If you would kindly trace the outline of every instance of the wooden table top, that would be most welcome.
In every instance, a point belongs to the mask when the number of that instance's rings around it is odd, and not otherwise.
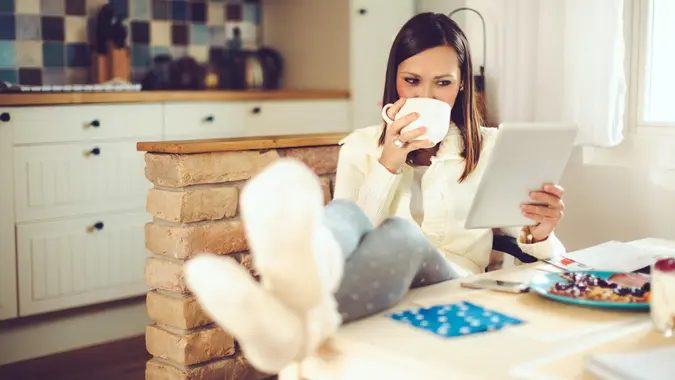
[[[675,344],[675,339],[667,339],[653,329],[648,311],[622,311],[589,308],[556,302],[532,293],[512,294],[462,288],[459,281],[455,280],[411,291],[401,303],[387,312],[343,326],[334,339],[338,354],[328,360],[312,356],[302,363],[301,374],[307,380],[368,379],[372,378],[443,380],[451,378],[468,379],[594,379],[582,368],[588,354],[626,352]],[[444,339],[392,320],[383,314],[404,309],[453,303],[467,301],[524,320],[524,324],[488,333]],[[535,263],[484,274],[480,277],[527,282],[543,271],[559,271],[548,264]],[[298,365],[291,365],[281,373],[280,380],[289,380],[297,376]],[[667,247],[675,247],[671,241]]]
[[[25,93],[0,93],[0,106],[19,106],[96,104],[173,102],[207,102],[240,101],[285,100],[348,99],[350,95],[347,90],[245,90],[239,91],[195,90],[193,91],[131,91],[109,92],[71,92],[35,93],[31,92]]]
[[[341,139],[345,137],[348,133],[322,133],[320,134],[310,134],[246,137],[193,140],[144,142],[137,142],[137,150],[146,152],[157,153],[190,154],[202,153],[268,149],[337,145]]]

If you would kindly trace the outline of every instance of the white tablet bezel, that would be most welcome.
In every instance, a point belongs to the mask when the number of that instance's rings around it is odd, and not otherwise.
[[[526,123],[506,123],[500,125],[498,134],[473,200],[464,227],[468,229],[517,227],[537,224],[522,214],[521,207],[522,203],[532,203],[528,192],[541,189],[544,183],[559,183],[573,150],[578,128],[577,124],[567,123],[555,123],[530,122]]]

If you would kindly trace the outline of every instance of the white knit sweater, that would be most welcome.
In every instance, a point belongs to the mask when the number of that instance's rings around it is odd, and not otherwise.
[[[431,163],[422,177],[421,188],[424,215],[420,227],[429,239],[441,250],[448,260],[472,273],[482,273],[489,262],[493,237],[493,229],[464,229],[465,221],[479,182],[493,148],[498,129],[482,127],[483,146],[479,162],[474,172],[461,183],[456,182],[463,170],[464,163],[460,153],[462,142],[459,129],[453,124]],[[381,126],[372,126],[356,130],[341,141],[334,196],[353,200],[361,207],[376,226],[389,216],[397,216],[413,220],[411,213],[411,190],[414,177],[413,168],[405,164],[400,174],[392,174],[378,162],[383,148],[378,146],[378,140],[381,130]],[[540,259],[556,256],[565,252],[565,248],[554,233],[547,240],[533,244],[517,243],[524,252]],[[504,234],[518,238],[521,234],[522,227],[501,229]]]

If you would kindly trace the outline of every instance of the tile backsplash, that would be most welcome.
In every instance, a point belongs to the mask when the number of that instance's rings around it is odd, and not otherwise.
[[[0,81],[29,85],[90,84],[91,45],[95,42],[94,33],[96,17],[101,6],[107,3],[112,4],[116,13],[124,18],[124,23],[127,28],[127,45],[130,50],[132,81],[140,81],[152,63],[152,57],[159,54],[170,54],[174,59],[188,55],[200,62],[207,62],[211,48],[226,48],[240,45],[244,48],[256,48],[260,18],[260,5],[258,0],[0,0]],[[233,39],[239,34],[241,41]]]

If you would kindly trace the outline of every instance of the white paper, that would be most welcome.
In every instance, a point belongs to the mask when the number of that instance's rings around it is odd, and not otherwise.
[[[604,354],[594,355],[588,358],[585,364],[585,369],[589,372],[604,380],[672,380],[675,376],[675,346],[672,345],[665,347],[621,354]]]
[[[577,251],[567,253],[563,255],[565,257],[587,266],[596,270],[619,272],[632,272],[651,265],[657,258],[665,256],[671,256],[675,257],[675,250],[641,247],[635,244],[611,241],[602,244]]]

